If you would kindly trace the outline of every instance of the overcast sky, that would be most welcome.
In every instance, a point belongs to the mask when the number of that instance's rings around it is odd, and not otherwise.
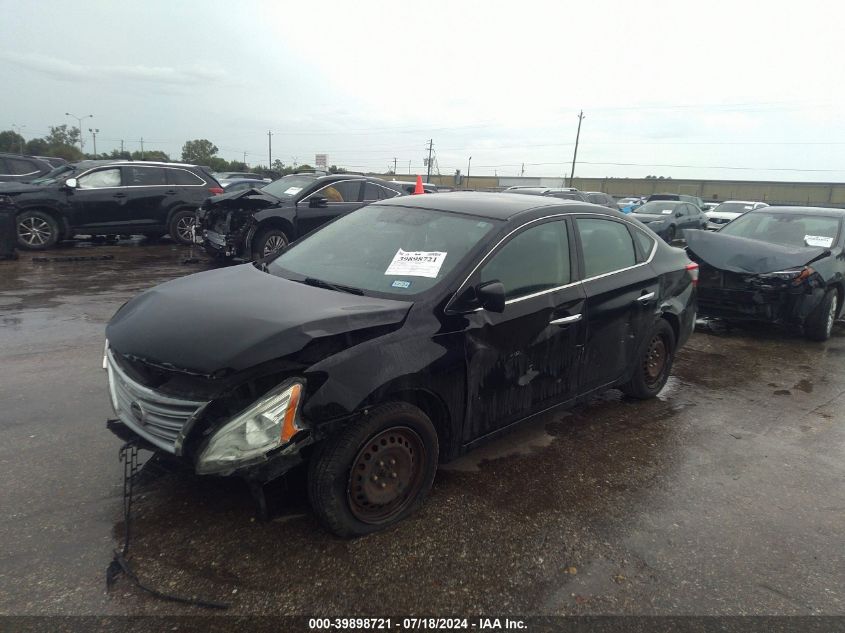
[[[64,112],[95,117],[84,122],[87,151],[92,149],[87,127],[99,128],[98,151],[112,150],[124,139],[127,149],[160,149],[178,159],[185,139],[210,138],[225,158],[267,164],[267,130],[273,130],[273,158],[313,164],[315,152],[328,153],[330,162],[356,170],[386,170],[396,157],[400,173],[421,173],[427,140],[432,137],[440,173],[464,172],[472,155],[472,174],[518,175],[560,175],[570,172],[579,109],[585,112],[575,175],[640,177],[650,174],[678,177],[838,181],[845,179],[845,35],[845,6],[837,2],[670,1],[434,2],[272,2],[168,0],[68,2],[0,0],[0,130],[20,125],[26,138],[46,134],[49,125],[72,122]]]

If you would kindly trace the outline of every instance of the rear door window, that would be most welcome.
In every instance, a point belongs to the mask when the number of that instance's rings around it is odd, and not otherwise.
[[[137,166],[127,166],[123,167],[124,173],[124,185],[129,186],[148,186],[167,185],[165,170],[159,167]]]
[[[39,172],[39,169],[35,163],[24,159],[10,158],[5,158],[6,165],[6,169],[5,173],[15,175],[24,175],[35,174]]]
[[[588,218],[578,218],[576,222],[580,237],[584,263],[584,278],[589,278],[627,268],[636,265],[637,258],[633,240],[625,224],[611,220]]]

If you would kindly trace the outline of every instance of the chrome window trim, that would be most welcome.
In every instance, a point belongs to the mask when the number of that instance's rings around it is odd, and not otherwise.
[[[357,179],[353,178],[347,178],[349,179],[338,180],[325,184],[324,186],[317,190],[300,199],[298,203],[304,202],[321,191],[330,186],[345,182],[362,182],[367,183],[366,179],[360,178]],[[326,200],[328,204],[348,204],[352,202],[359,202],[357,201],[344,201],[342,202],[330,201]]]
[[[585,212],[581,213],[565,213],[546,216],[532,220],[515,228],[500,239],[483,257],[467,276],[450,299],[444,311],[448,312],[450,304],[461,294],[469,280],[493,252],[506,240],[515,233],[534,223],[554,218],[567,217],[577,218],[587,216],[602,218],[620,222],[641,232],[653,241],[653,246],[649,257],[644,261],[632,266],[576,281],[560,286],[530,294],[512,298],[505,301],[505,306],[518,302],[551,293],[611,275],[627,271],[651,263],[656,253],[658,246],[657,240],[641,228],[623,218],[619,218],[605,214]],[[479,311],[484,308],[475,308],[473,312]]]
[[[0,176],[18,177],[22,177],[27,176],[38,174],[39,172],[37,169],[36,171],[24,173],[22,174],[8,174],[0,173]]]
[[[118,165],[112,165],[92,167],[92,168],[75,177],[77,181],[88,174],[98,170],[115,169],[119,169],[123,167],[136,167],[166,169],[176,169],[187,172],[201,180],[203,184],[191,185],[164,184],[162,185],[126,185],[103,187],[79,187],[79,189],[92,190],[117,189],[160,187],[204,187],[209,184],[206,180],[197,174],[187,169],[179,167],[172,167],[160,165],[129,165],[122,164]]]

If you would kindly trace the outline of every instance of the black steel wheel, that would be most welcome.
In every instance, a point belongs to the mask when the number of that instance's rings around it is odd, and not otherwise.
[[[661,318],[656,322],[648,336],[633,370],[632,378],[619,388],[627,395],[641,399],[648,399],[657,395],[665,385],[670,373],[674,358],[675,346],[675,338],[673,329],[665,319]]]
[[[358,536],[381,530],[404,519],[418,508],[432,485],[436,470],[439,449],[437,434],[432,422],[419,408],[405,402],[394,402],[379,406],[324,441],[317,447],[309,462],[308,489],[311,505],[324,526],[339,536],[347,537]]]

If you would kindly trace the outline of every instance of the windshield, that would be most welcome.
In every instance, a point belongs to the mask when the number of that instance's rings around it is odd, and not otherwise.
[[[67,164],[55,168],[46,174],[38,178],[29,181],[29,184],[38,185],[53,184],[62,179],[69,176],[71,172],[75,171],[77,167]]]
[[[727,202],[718,205],[711,211],[716,212],[722,212],[742,214],[753,209],[753,203],[733,202]]]
[[[268,265],[269,273],[295,280],[313,279],[368,291],[406,296],[420,293],[433,287],[454,269],[457,265],[494,227],[494,221],[429,210],[379,206],[374,204],[344,216],[295,244]]]
[[[840,228],[840,219],[835,217],[820,216],[792,213],[771,213],[756,211],[741,216],[725,226],[720,233],[758,240],[781,245],[795,247],[812,246],[829,248],[836,242]]]
[[[677,206],[682,203],[675,201],[667,201],[662,200],[658,201],[653,201],[645,203],[632,212],[635,215],[671,215]]]
[[[263,187],[262,190],[280,199],[291,199],[313,183],[315,179],[313,176],[299,175],[287,175]]]

